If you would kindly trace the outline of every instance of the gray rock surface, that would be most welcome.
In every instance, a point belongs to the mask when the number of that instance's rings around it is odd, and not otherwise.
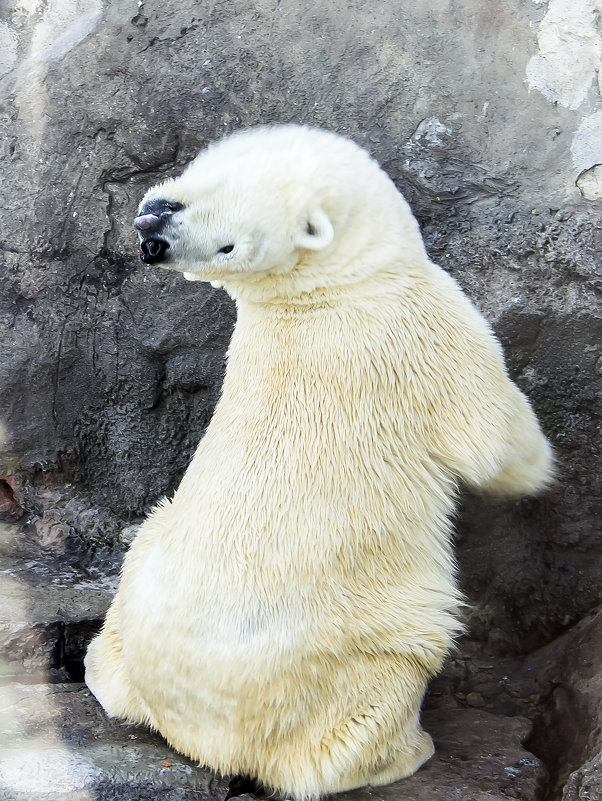
[[[523,652],[544,644],[582,616],[602,597],[602,561],[590,557],[599,551],[600,484],[594,461],[601,448],[598,424],[602,353],[598,211],[576,186],[578,175],[597,164],[595,126],[599,98],[589,57],[581,59],[578,84],[562,67],[566,41],[548,53],[545,43],[552,12],[565,14],[569,43],[576,39],[576,9],[517,0],[491,8],[471,0],[452,6],[432,0],[405,8],[386,2],[377,15],[358,1],[296,4],[223,0],[201,8],[197,3],[142,2],[131,17],[118,2],[73,0],[36,11],[21,6],[0,25],[7,43],[0,93],[0,184],[3,196],[0,321],[6,333],[0,356],[0,413],[10,435],[0,474],[15,483],[15,509],[28,508],[44,482],[70,479],[74,493],[85,491],[91,502],[124,518],[140,514],[177,484],[218,398],[234,310],[224,293],[140,264],[130,220],[147,186],[179,170],[210,140],[233,129],[271,121],[298,121],[332,128],[366,145],[407,195],[420,220],[431,256],[453,273],[488,316],[506,346],[512,374],[532,398],[558,452],[561,480],[545,498],[518,504],[468,503],[460,527],[459,551],[467,593],[476,606],[471,619],[473,634],[492,653]],[[597,39],[588,3],[582,3],[588,43]],[[79,535],[92,539],[85,521],[73,521]]]
[[[77,567],[61,559],[60,548],[64,548],[61,530],[58,542],[54,539],[44,547],[27,537],[27,531],[0,523],[0,668],[0,684],[13,680],[33,682],[37,681],[46,682],[51,675],[56,680],[81,679],[84,649],[94,631],[98,629],[117,586],[118,577],[117,572],[107,573],[103,564],[101,570],[93,565]]]
[[[109,720],[87,690],[76,684],[36,685],[13,684],[0,689],[0,714],[2,721],[0,740],[0,799],[6,801],[224,801],[228,790],[228,782],[201,768],[170,749],[161,738],[143,729]]]
[[[0,689],[1,730],[11,734],[0,736],[0,797],[5,801],[140,801],[159,799],[166,801],[224,801],[228,792],[228,782],[196,766],[171,750],[161,739],[139,727],[127,726],[107,719],[87,690],[77,685],[15,685]],[[497,717],[481,711],[460,709],[446,709],[425,714],[424,724],[434,736],[438,754],[413,777],[383,788],[366,788],[338,796],[343,801],[369,801],[375,799],[406,801],[503,801],[510,798],[526,801],[540,801],[546,784],[546,770],[538,759],[520,745],[530,731],[530,722],[522,718]]]
[[[559,793],[566,781],[563,799],[602,799],[602,610],[584,619],[573,629],[554,642],[528,657],[526,662],[532,673],[536,674],[541,687],[548,687],[548,698],[542,719],[538,723],[537,737],[541,750],[548,754],[555,767],[554,785]],[[573,771],[574,766],[581,767]]]
[[[486,712],[466,709],[444,709],[423,714],[423,725],[433,736],[436,747],[435,756],[412,777],[385,787],[368,788],[336,796],[343,801],[367,801],[371,799],[382,801],[477,801],[503,801],[510,798],[526,801],[538,801],[543,798],[547,783],[547,773],[542,763],[522,746],[531,729],[530,721],[519,717],[499,717]]]
[[[602,753],[600,753],[591,760],[585,763],[577,770],[571,774],[563,790],[562,801],[590,801],[602,798]]]
[[[600,454],[602,361],[599,179],[602,162],[600,92],[596,77],[600,35],[592,0],[512,0],[492,5],[470,0],[380,4],[378,10],[360,0],[292,3],[269,0],[218,0],[208,3],[143,0],[131,8],[115,0],[69,0],[51,4],[22,3],[0,10],[0,188],[4,223],[0,235],[0,438],[5,427],[8,440],[0,455],[0,508],[21,521],[24,566],[29,542],[44,548],[28,575],[32,616],[22,632],[7,629],[12,675],[21,664],[31,677],[48,665],[59,672],[78,663],[86,634],[85,622],[99,613],[107,588],[91,591],[90,610],[39,609],[35,578],[42,562],[57,573],[56,593],[73,600],[85,585],[114,575],[126,543],[122,530],[177,485],[218,398],[235,310],[224,293],[139,264],[131,219],[146,187],[178,171],[209,141],[232,130],[261,123],[294,121],[323,126],[352,137],[371,151],[413,204],[431,257],[451,272],[486,314],[505,345],[510,372],[533,401],[559,457],[559,482],[545,497],[507,504],[465,497],[458,523],[458,550],[471,634],[451,668],[462,702],[505,713],[523,708],[508,691],[525,654],[545,647],[602,602]],[[560,776],[594,754],[570,751],[572,763],[557,768]],[[503,664],[512,676],[494,691]]]

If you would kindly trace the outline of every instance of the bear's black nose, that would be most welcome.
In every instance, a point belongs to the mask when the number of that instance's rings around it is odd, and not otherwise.
[[[169,248],[169,243],[162,239],[152,237],[142,241],[140,247],[140,257],[142,261],[148,264],[153,264],[163,260],[167,251]]]

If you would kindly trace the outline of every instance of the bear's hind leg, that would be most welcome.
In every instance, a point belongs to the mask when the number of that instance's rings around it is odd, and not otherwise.
[[[373,786],[386,785],[412,775],[434,754],[434,747],[432,739],[428,733],[423,730],[417,720],[415,728],[410,732],[406,730],[402,741],[397,743],[398,753],[391,761],[366,779],[366,784]]]
[[[372,686],[373,695],[362,710],[348,718],[322,739],[317,766],[323,782],[321,792],[326,793],[345,791],[368,785],[383,785],[410,776],[434,754],[433,739],[420,727],[420,708],[428,678],[436,671],[428,669],[418,658],[396,656],[374,670]]]
[[[355,716],[338,728],[329,738],[328,770],[324,773],[330,773],[334,763],[341,762],[343,754],[335,753],[343,744],[354,754],[354,763],[346,770],[340,773],[334,782],[328,788],[328,792],[341,792],[369,785],[376,786],[388,784],[412,775],[434,754],[433,739],[420,727],[418,711],[413,715],[413,719],[405,721],[393,734],[389,723],[381,726],[378,721],[381,710],[374,707],[371,713]],[[360,742],[365,739],[360,729],[367,726],[370,730],[364,749]],[[373,738],[373,725],[382,730],[378,734],[378,741]],[[333,748],[333,740],[338,741],[339,748]],[[383,736],[388,728],[389,734]]]
[[[110,717],[120,717],[132,723],[153,724],[150,712],[127,678],[122,652],[121,642],[116,623],[117,614],[115,601],[109,610],[102,630],[91,642],[85,657],[85,680],[88,687]]]

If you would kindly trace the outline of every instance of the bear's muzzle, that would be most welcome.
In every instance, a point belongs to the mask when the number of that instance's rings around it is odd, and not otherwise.
[[[148,264],[154,264],[165,260],[170,247],[169,241],[161,235],[164,231],[166,225],[170,223],[174,215],[185,207],[182,204],[166,198],[154,198],[142,204],[136,217],[133,222],[133,226],[138,232],[140,239],[140,256],[142,261]]]
[[[133,223],[134,227],[138,232],[140,237],[140,257],[142,261],[149,264],[153,264],[163,260],[169,248],[169,242],[157,235],[164,226],[166,219],[168,215],[164,214],[145,213],[140,215],[135,218]]]

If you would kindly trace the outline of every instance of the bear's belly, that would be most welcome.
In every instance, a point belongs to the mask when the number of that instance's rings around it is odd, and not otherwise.
[[[205,568],[181,554],[171,563],[161,545],[153,546],[129,579],[127,592],[122,594],[121,629],[124,662],[130,679],[154,715],[161,731],[168,736],[170,731],[183,732],[189,725],[198,729],[200,722],[211,720],[214,733],[216,726],[248,725],[260,705],[271,704],[284,674],[303,656],[313,639],[305,611],[309,606],[300,595],[293,601],[272,594],[271,600],[263,594],[261,584],[248,575],[230,576],[230,583],[223,586],[224,572]]]
[[[261,476],[257,474],[258,449],[239,446],[240,459],[226,469],[218,457],[209,459],[204,451],[213,441],[204,441],[172,502],[158,509],[142,528],[126,559],[120,591],[120,626],[125,672],[153,716],[152,723],[179,751],[225,772],[250,770],[250,765],[237,767],[236,754],[248,753],[253,732],[262,743],[272,733],[280,740],[283,723],[301,736],[314,719],[358,690],[357,675],[347,688],[341,676],[346,671],[352,678],[357,660],[383,652],[411,653],[416,647],[423,649],[426,635],[438,652],[447,640],[444,630],[452,621],[441,609],[453,598],[453,573],[443,580],[435,561],[422,545],[432,526],[423,520],[420,531],[413,531],[417,515],[391,506],[390,497],[403,497],[396,473],[390,469],[391,491],[382,491],[382,475],[376,490],[359,488],[351,481],[329,479],[315,468],[312,474],[279,469],[276,456],[264,466],[271,447],[263,447]],[[411,595],[419,590],[420,614],[415,616]],[[345,476],[362,475],[351,462],[345,464]],[[383,520],[391,532],[404,531],[404,538],[386,533]]]

